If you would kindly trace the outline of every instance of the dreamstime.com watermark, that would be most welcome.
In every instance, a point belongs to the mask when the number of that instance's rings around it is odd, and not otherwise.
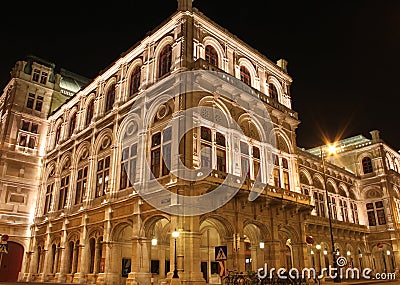
[[[375,273],[373,276],[373,270],[369,268],[364,268],[361,270],[357,268],[353,267],[347,266],[347,259],[344,257],[340,257],[336,260],[339,268],[335,268],[330,265],[326,268],[322,268],[319,273],[315,268],[304,268],[301,270],[294,268],[289,269],[283,268],[270,268],[268,271],[268,265],[266,262],[264,268],[258,268],[257,273],[258,277],[262,279],[270,279],[276,277],[279,279],[322,279],[326,277],[333,279],[337,278],[339,273],[340,279],[355,280],[359,280],[363,279],[370,280],[396,280],[396,273]]]

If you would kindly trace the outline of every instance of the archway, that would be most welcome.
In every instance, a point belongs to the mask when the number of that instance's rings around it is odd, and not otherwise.
[[[24,247],[20,244],[15,242],[9,241],[8,244],[8,254],[2,254],[2,258],[0,270],[0,282],[15,282],[18,280],[18,276],[21,269],[24,252]]]

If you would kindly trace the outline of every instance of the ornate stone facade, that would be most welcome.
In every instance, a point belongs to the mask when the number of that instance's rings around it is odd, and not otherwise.
[[[220,281],[214,250],[216,246],[227,245],[226,268],[242,271],[255,271],[266,263],[273,267],[300,268],[315,266],[318,270],[333,263],[328,213],[332,219],[335,249],[355,267],[370,267],[376,272],[393,272],[400,261],[397,245],[399,209],[399,154],[384,143],[374,131],[372,140],[360,136],[339,142],[340,151],[337,156],[325,157],[325,165],[319,154],[319,149],[307,150],[299,149],[296,144],[296,129],[300,122],[291,105],[290,87],[292,79],[287,72],[285,59],[274,63],[193,8],[190,1],[178,1],[178,10],[164,23],[51,113],[36,114],[40,121],[40,142],[32,166],[37,169],[28,189],[39,196],[31,195],[31,205],[35,204],[33,222],[30,228],[30,243],[24,242],[25,260],[20,279],[26,281],[102,284],[150,284],[152,275],[155,283],[171,280],[176,261],[180,282],[194,284],[215,283]],[[179,195],[194,196],[209,193],[232,178],[242,180],[236,194],[215,210],[195,215],[184,212],[179,216],[164,210],[179,205]],[[179,96],[168,96],[188,71],[197,72],[196,81],[210,87],[207,91],[181,92]],[[200,110],[193,122],[193,127],[180,139],[173,123],[184,111],[196,107]],[[201,180],[180,179],[179,161],[199,175],[202,166],[209,165],[212,171]],[[156,190],[157,182],[170,192],[170,198],[159,198],[161,207],[155,207],[145,198],[161,196]],[[2,111],[13,82],[31,82],[32,78],[13,73],[13,78],[2,97]],[[260,105],[269,112],[271,127],[267,133],[260,125]],[[30,100],[25,90],[14,94],[18,100]],[[56,88],[51,87],[44,106],[48,106]],[[17,120],[3,110],[2,117],[18,124]],[[239,128],[228,128],[224,122],[233,121]],[[4,199],[7,189],[2,187],[2,203],[11,204]],[[250,192],[257,190],[257,199],[249,199]],[[327,210],[326,193],[328,193],[331,212]],[[177,230],[180,237],[172,238],[171,232]],[[305,242],[307,236],[314,240],[313,244]],[[202,76],[204,70],[216,72]],[[226,81],[215,84],[221,78]]]

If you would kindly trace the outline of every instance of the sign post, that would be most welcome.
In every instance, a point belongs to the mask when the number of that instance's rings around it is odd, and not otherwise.
[[[216,246],[215,249],[215,261],[218,261],[218,266],[219,276],[221,277],[225,275],[225,262],[227,259],[227,246]]]
[[[7,240],[8,242],[9,237],[6,233],[5,235],[1,235],[0,248],[0,269],[1,267],[3,254],[8,254],[8,245]]]

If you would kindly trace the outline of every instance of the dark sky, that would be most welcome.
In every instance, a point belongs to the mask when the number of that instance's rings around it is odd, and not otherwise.
[[[381,130],[381,137],[396,150],[400,150],[400,133],[398,129],[400,109],[400,93],[397,86],[400,68],[400,1],[371,1],[367,0],[325,1],[276,1],[258,0],[237,2],[225,0],[196,0],[193,5],[210,18],[274,61],[283,58],[289,62],[288,71],[293,79],[291,91],[294,110],[298,111],[301,122],[297,131],[297,142],[300,147],[313,147],[322,143],[324,135],[331,140],[362,134],[369,138],[369,131],[376,129]],[[7,2],[8,8],[0,15],[0,53],[0,84],[3,88],[9,79],[9,73],[15,62],[30,53],[52,61],[58,66],[93,79],[101,71],[168,17],[176,10],[177,4],[176,0],[134,1],[115,1],[107,3],[95,2],[88,4],[84,1],[49,2],[33,1],[25,5],[17,1]]]

